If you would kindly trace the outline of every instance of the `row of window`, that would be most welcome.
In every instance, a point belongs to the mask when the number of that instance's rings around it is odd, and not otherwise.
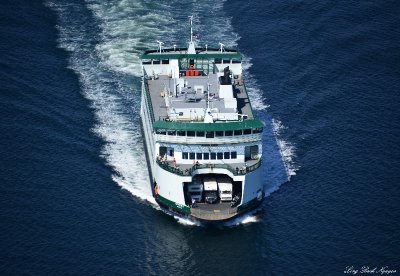
[[[178,131],[172,130],[174,131],[157,130],[156,132],[157,134],[173,136],[178,136],[199,137],[203,137],[210,138],[228,136],[233,136],[255,134],[260,133],[262,132],[262,128],[256,128],[254,129],[235,130],[233,131],[182,131]]]
[[[182,152],[182,159],[199,160],[213,160],[232,159],[237,159],[237,152],[235,151],[231,151],[233,152],[220,152],[216,153],[212,152],[210,153],[206,153]]]
[[[231,59],[233,60],[227,59],[216,58],[214,62],[217,64],[226,64],[233,63],[233,64],[237,63],[241,63],[241,60]],[[163,59],[161,60],[155,59],[151,60],[144,60],[143,59],[142,64],[169,64],[169,59]],[[190,60],[190,64],[193,64],[194,66],[194,61]]]
[[[161,60],[145,60],[141,63],[144,64],[169,64],[169,59],[165,59]]]
[[[241,63],[241,60],[237,59],[231,59],[233,60],[227,59],[215,58],[215,64],[219,64],[224,63],[222,64],[227,64],[231,63],[232,60],[232,63]]]

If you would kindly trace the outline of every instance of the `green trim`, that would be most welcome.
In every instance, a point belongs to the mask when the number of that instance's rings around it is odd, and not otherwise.
[[[263,128],[264,126],[263,122],[257,119],[251,120],[246,120],[238,122],[211,123],[180,122],[162,121],[158,121],[154,122],[153,127],[155,129],[175,130],[188,131],[229,131],[253,128]]]
[[[247,98],[249,102],[251,113],[254,117],[254,111],[252,106],[250,97],[249,96],[247,88],[245,82],[243,82],[243,89],[247,96]]]
[[[175,59],[190,58],[197,59],[201,58],[206,59],[222,58],[222,59],[226,58],[233,59],[241,59],[242,57],[241,53],[235,50],[224,50],[224,52],[214,53],[216,52],[210,53],[204,53],[204,52],[196,54],[192,54],[182,53],[182,51],[187,51],[187,48],[180,48],[175,50],[171,49],[163,49],[163,53],[160,53],[156,50],[151,50],[146,52],[139,57],[142,59]],[[208,48],[208,51],[219,51],[219,49],[214,49]],[[203,51],[206,49],[197,48],[195,49],[199,51]]]
[[[191,213],[190,209],[188,206],[184,205],[178,204],[159,195],[157,195],[156,198],[157,200],[166,205],[176,210],[178,210],[184,213],[189,214]]]

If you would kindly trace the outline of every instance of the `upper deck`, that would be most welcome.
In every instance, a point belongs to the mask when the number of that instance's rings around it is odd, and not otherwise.
[[[232,90],[235,101],[231,104],[231,98],[222,98],[219,92],[220,89],[217,74],[211,74],[207,76],[187,77],[186,76],[180,77],[187,86],[176,93],[172,93],[175,87],[174,81],[168,76],[161,75],[156,79],[151,79],[147,80],[146,91],[150,97],[151,103],[153,108],[155,121],[166,120],[186,122],[197,122],[204,121],[204,111],[208,106],[211,111],[215,111],[216,117],[223,121],[227,121],[227,115],[221,115],[233,113],[231,121],[237,121],[240,114],[246,115],[247,119],[254,119],[249,98],[243,84],[238,82],[234,85]],[[209,85],[209,100],[207,104],[208,95],[202,90]],[[200,91],[196,91],[195,88],[199,88]],[[180,109],[181,114],[177,113]]]
[[[145,52],[141,57],[143,69],[143,99],[154,129],[197,131],[240,130],[253,132],[253,128],[259,130],[263,125],[261,121],[255,119],[250,100],[243,81],[242,70],[242,56],[237,50],[225,49],[221,42],[219,48],[210,48],[206,45],[202,48],[196,48],[193,38],[192,17],[190,17],[190,40],[187,48],[174,48],[162,49],[163,42],[159,42],[159,49]]]
[[[213,49],[193,48],[191,53],[189,49],[167,49],[156,51],[148,51],[141,55],[144,75],[144,89],[146,100],[155,128],[176,129],[180,127],[187,129],[200,129],[207,124],[207,129],[220,129],[222,123],[232,130],[239,128],[262,128],[262,124],[259,120],[255,119],[250,100],[245,87],[242,74],[241,54],[234,50],[220,49]]]

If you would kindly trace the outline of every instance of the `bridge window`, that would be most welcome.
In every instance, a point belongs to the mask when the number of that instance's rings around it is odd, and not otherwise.
[[[254,130],[253,128],[253,133],[256,134],[257,133],[261,133],[262,132],[262,128],[255,128]]]
[[[185,131],[177,131],[177,135],[180,136],[185,136],[186,132],[185,134]]]
[[[235,137],[237,135],[242,135],[242,130],[235,130],[234,133]]]
[[[176,131],[168,131],[168,135],[172,136],[176,136]]]
[[[166,135],[166,131],[164,130],[156,130],[156,134]]]
[[[196,134],[197,137],[204,137],[205,133],[204,131],[197,131]]]
[[[153,64],[160,64],[160,60],[153,60]]]
[[[214,138],[214,132],[213,131],[211,132],[206,132],[206,138]]]
[[[210,153],[211,160],[216,160],[216,153]]]
[[[215,134],[216,137],[219,137],[224,136],[224,132],[222,131],[216,131]]]
[[[187,136],[192,137],[196,136],[195,135],[195,132],[193,131],[187,131]]]
[[[182,159],[199,160],[214,160],[233,159],[237,159],[237,154],[236,150],[231,152],[227,152],[207,153],[209,152],[204,153],[196,152],[198,153],[190,152],[182,152]],[[168,153],[170,156],[174,156],[174,150],[172,149],[168,149]],[[167,148],[163,149],[160,148],[161,153],[165,154],[166,149]]]
[[[162,62],[162,64],[169,64],[169,59],[163,59]]]
[[[251,129],[244,129],[243,133],[244,135],[248,135],[251,134]]]
[[[220,58],[215,58],[215,62],[214,60],[215,64],[221,64],[222,63],[222,59]]]
[[[225,136],[232,136],[233,134],[233,132],[231,131],[225,131]]]

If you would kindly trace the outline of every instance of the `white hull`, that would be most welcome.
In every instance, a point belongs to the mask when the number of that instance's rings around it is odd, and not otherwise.
[[[263,123],[257,119],[252,109],[250,100],[244,84],[242,73],[242,56],[238,51],[225,49],[221,43],[219,48],[196,48],[191,35],[188,48],[161,49],[163,42],[159,42],[159,50],[147,51],[141,56],[143,72],[141,107],[141,121],[151,183],[156,201],[162,206],[174,211],[205,221],[219,221],[229,219],[260,204],[264,195],[261,167],[262,155],[262,135]]]
[[[194,171],[191,175],[185,176],[181,176],[164,169],[156,162],[157,160],[156,148],[159,141],[156,140],[156,136],[152,130],[151,118],[146,106],[145,91],[142,91],[141,121],[144,138],[146,154],[147,155],[152,188],[154,193],[154,184],[157,183],[158,187],[157,194],[154,195],[157,201],[162,205],[172,211],[188,215],[193,218],[203,220],[214,221],[230,219],[242,213],[241,211],[248,211],[258,206],[261,202],[264,196],[262,176],[262,166],[249,173],[244,175],[234,175],[230,170],[222,168],[200,168]],[[226,175],[236,182],[241,182],[242,197],[234,213],[229,214],[227,217],[223,216],[222,219],[215,218],[205,219],[197,216],[190,207],[185,199],[183,186],[185,182],[192,182],[194,175],[207,174]],[[260,197],[261,190],[261,199]]]

